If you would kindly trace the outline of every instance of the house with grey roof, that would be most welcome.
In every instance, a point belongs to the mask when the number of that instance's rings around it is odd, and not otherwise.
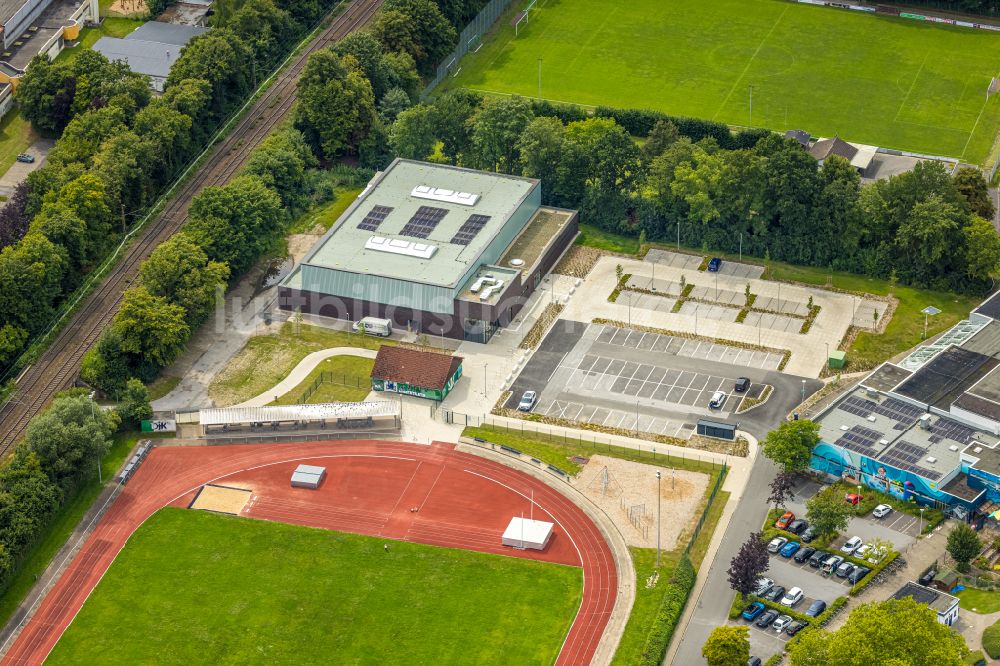
[[[174,62],[179,58],[181,50],[191,39],[206,32],[208,28],[150,21],[123,38],[101,37],[92,48],[112,61],[122,61],[127,63],[132,71],[149,76],[151,87],[158,92],[162,92],[167,77]]]

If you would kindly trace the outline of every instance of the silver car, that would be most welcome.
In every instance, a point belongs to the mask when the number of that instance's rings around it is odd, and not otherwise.
[[[536,391],[530,390],[525,392],[524,392],[517,408],[520,411],[528,412],[532,410],[537,401],[537,395]]]
[[[716,391],[712,396],[708,406],[713,409],[717,409],[721,407],[724,403],[728,397],[726,393],[721,391]]]

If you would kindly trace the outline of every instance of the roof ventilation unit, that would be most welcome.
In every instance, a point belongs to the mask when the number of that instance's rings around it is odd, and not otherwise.
[[[921,428],[925,430],[930,430],[931,426],[931,414],[924,414],[919,418],[918,423]]]
[[[926,462],[931,463],[933,463],[932,464],[937,462],[937,458],[933,456],[929,456],[926,458]]]
[[[474,206],[478,202],[480,195],[472,193],[460,192],[442,188],[434,188],[424,185],[418,185],[412,189],[411,194],[414,198],[424,199],[470,206]]]
[[[982,452],[982,447],[978,446],[977,446],[972,450],[975,451],[973,452],[978,454]]]
[[[957,452],[958,450],[958,446],[956,445],[950,445],[949,448],[949,450],[953,452]]]
[[[869,415],[867,418],[867,420],[873,423],[877,420],[875,415]]]

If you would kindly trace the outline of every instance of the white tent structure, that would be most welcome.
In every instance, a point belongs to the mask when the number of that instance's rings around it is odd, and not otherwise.
[[[291,480],[291,486],[300,488],[317,489],[323,480],[326,474],[326,469],[323,467],[300,464],[292,475]]]
[[[523,549],[544,550],[552,538],[553,523],[529,519],[514,516],[511,520],[502,537],[502,545]]]

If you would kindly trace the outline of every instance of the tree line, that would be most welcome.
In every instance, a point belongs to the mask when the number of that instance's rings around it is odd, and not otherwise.
[[[966,166],[952,174],[939,162],[921,162],[914,170],[864,186],[857,171],[846,160],[832,155],[821,166],[796,142],[762,129],[734,133],[724,124],[645,111],[601,107],[591,113],[579,107],[513,97],[485,97],[463,89],[445,93],[426,103],[415,102],[412,92],[392,79],[386,61],[396,57],[376,22],[372,29],[312,56],[300,84],[295,122],[319,157],[328,160],[348,156],[371,168],[382,168],[394,157],[439,161],[486,170],[539,178],[543,185],[543,203],[581,210],[581,220],[612,232],[659,241],[748,255],[901,281],[909,285],[977,293],[986,291],[1000,272],[1000,239],[992,228],[993,205],[980,171]]]
[[[41,135],[59,137],[42,168],[33,172],[0,211],[0,367],[8,366],[35,336],[46,328],[63,302],[101,262],[183,168],[205,146],[218,125],[242,104],[255,86],[257,75],[272,69],[306,31],[334,4],[334,0],[246,0],[223,24],[189,42],[172,68],[162,96],[153,99],[146,77],[131,72],[123,62],[111,62],[96,52],[84,51],[71,61],[56,64],[41,56],[31,62],[15,95],[21,112]]]

